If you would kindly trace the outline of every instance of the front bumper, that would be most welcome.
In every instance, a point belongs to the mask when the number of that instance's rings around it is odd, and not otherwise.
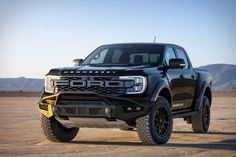
[[[103,95],[91,92],[82,92],[80,93],[61,93],[49,96],[43,97],[38,104],[39,111],[46,116],[49,117],[56,116],[54,117],[60,118],[77,117],[97,118],[116,119],[126,121],[134,120],[147,114],[147,113],[154,103],[147,101],[138,102],[134,98],[130,99],[128,98],[118,97]]]

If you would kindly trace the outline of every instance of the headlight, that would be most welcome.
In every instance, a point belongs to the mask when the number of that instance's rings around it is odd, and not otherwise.
[[[127,88],[126,90],[126,94],[140,94],[144,92],[147,86],[147,81],[145,77],[141,76],[120,76],[119,79],[122,80],[130,80],[134,81],[134,86],[130,87],[132,88]]]
[[[51,75],[47,75],[45,78],[45,85],[44,83],[45,88],[45,92],[52,93],[57,92],[55,91],[56,81],[60,79],[60,77],[58,76]]]

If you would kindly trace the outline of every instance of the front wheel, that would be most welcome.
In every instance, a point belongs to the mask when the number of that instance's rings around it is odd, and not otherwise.
[[[208,131],[210,123],[210,104],[209,99],[205,96],[204,95],[200,109],[196,114],[192,115],[192,117],[191,118],[193,131],[196,133],[204,133]]]
[[[139,118],[136,120],[136,124],[138,135],[143,144],[162,144],[166,143],[169,139],[171,135],[172,132],[173,122],[170,104],[169,103],[164,97],[160,96],[157,101],[156,103],[153,107],[148,113],[148,114],[144,116]]]
[[[41,125],[43,133],[46,137],[49,140],[55,142],[68,142],[72,140],[77,134],[79,130],[79,128],[67,128],[65,127],[57,121],[54,117],[48,118],[45,116],[41,114]]]

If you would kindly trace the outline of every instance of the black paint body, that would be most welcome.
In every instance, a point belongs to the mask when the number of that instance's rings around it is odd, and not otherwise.
[[[83,71],[108,71],[113,72],[108,74],[100,74],[106,76],[143,76],[147,78],[147,87],[144,93],[140,94],[126,94],[120,95],[110,94],[106,95],[93,92],[67,93],[61,93],[60,100],[70,100],[65,97],[71,96],[71,100],[75,100],[79,102],[84,101],[90,101],[105,102],[104,108],[107,106],[111,108],[111,113],[110,117],[104,117],[107,118],[120,119],[125,121],[130,125],[139,117],[146,115],[160,95],[165,97],[171,105],[174,117],[186,117],[199,110],[200,105],[203,97],[205,94],[209,99],[211,103],[211,92],[212,82],[210,74],[206,71],[193,68],[189,58],[185,50],[181,47],[176,45],[170,44],[157,44],[163,46],[163,54],[161,60],[162,60],[158,66],[148,66],[144,65],[134,66],[95,66],[85,65],[72,67],[58,68],[50,70],[49,75],[59,75],[63,77],[69,76],[71,74],[64,74],[63,71],[74,71],[74,72],[78,70]],[[176,51],[177,48],[183,50],[187,58],[189,67],[185,69],[169,69],[165,66],[164,62],[164,58],[167,48],[172,48]],[[141,107],[141,111],[126,111],[127,106]],[[47,96],[52,94],[44,92],[43,93],[42,97]],[[78,74],[78,76],[86,76],[89,74]],[[155,43],[149,43],[146,45],[155,45]],[[97,105],[95,104],[91,104],[90,106]]]

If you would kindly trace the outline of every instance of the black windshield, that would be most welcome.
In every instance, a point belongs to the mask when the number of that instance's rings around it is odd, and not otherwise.
[[[122,66],[143,65],[155,65],[153,66],[159,65],[161,59],[163,54],[164,48],[162,45],[148,44],[119,44],[115,45],[108,45],[102,46],[98,48],[84,60],[82,66],[85,65],[106,66],[113,65],[118,66]]]

